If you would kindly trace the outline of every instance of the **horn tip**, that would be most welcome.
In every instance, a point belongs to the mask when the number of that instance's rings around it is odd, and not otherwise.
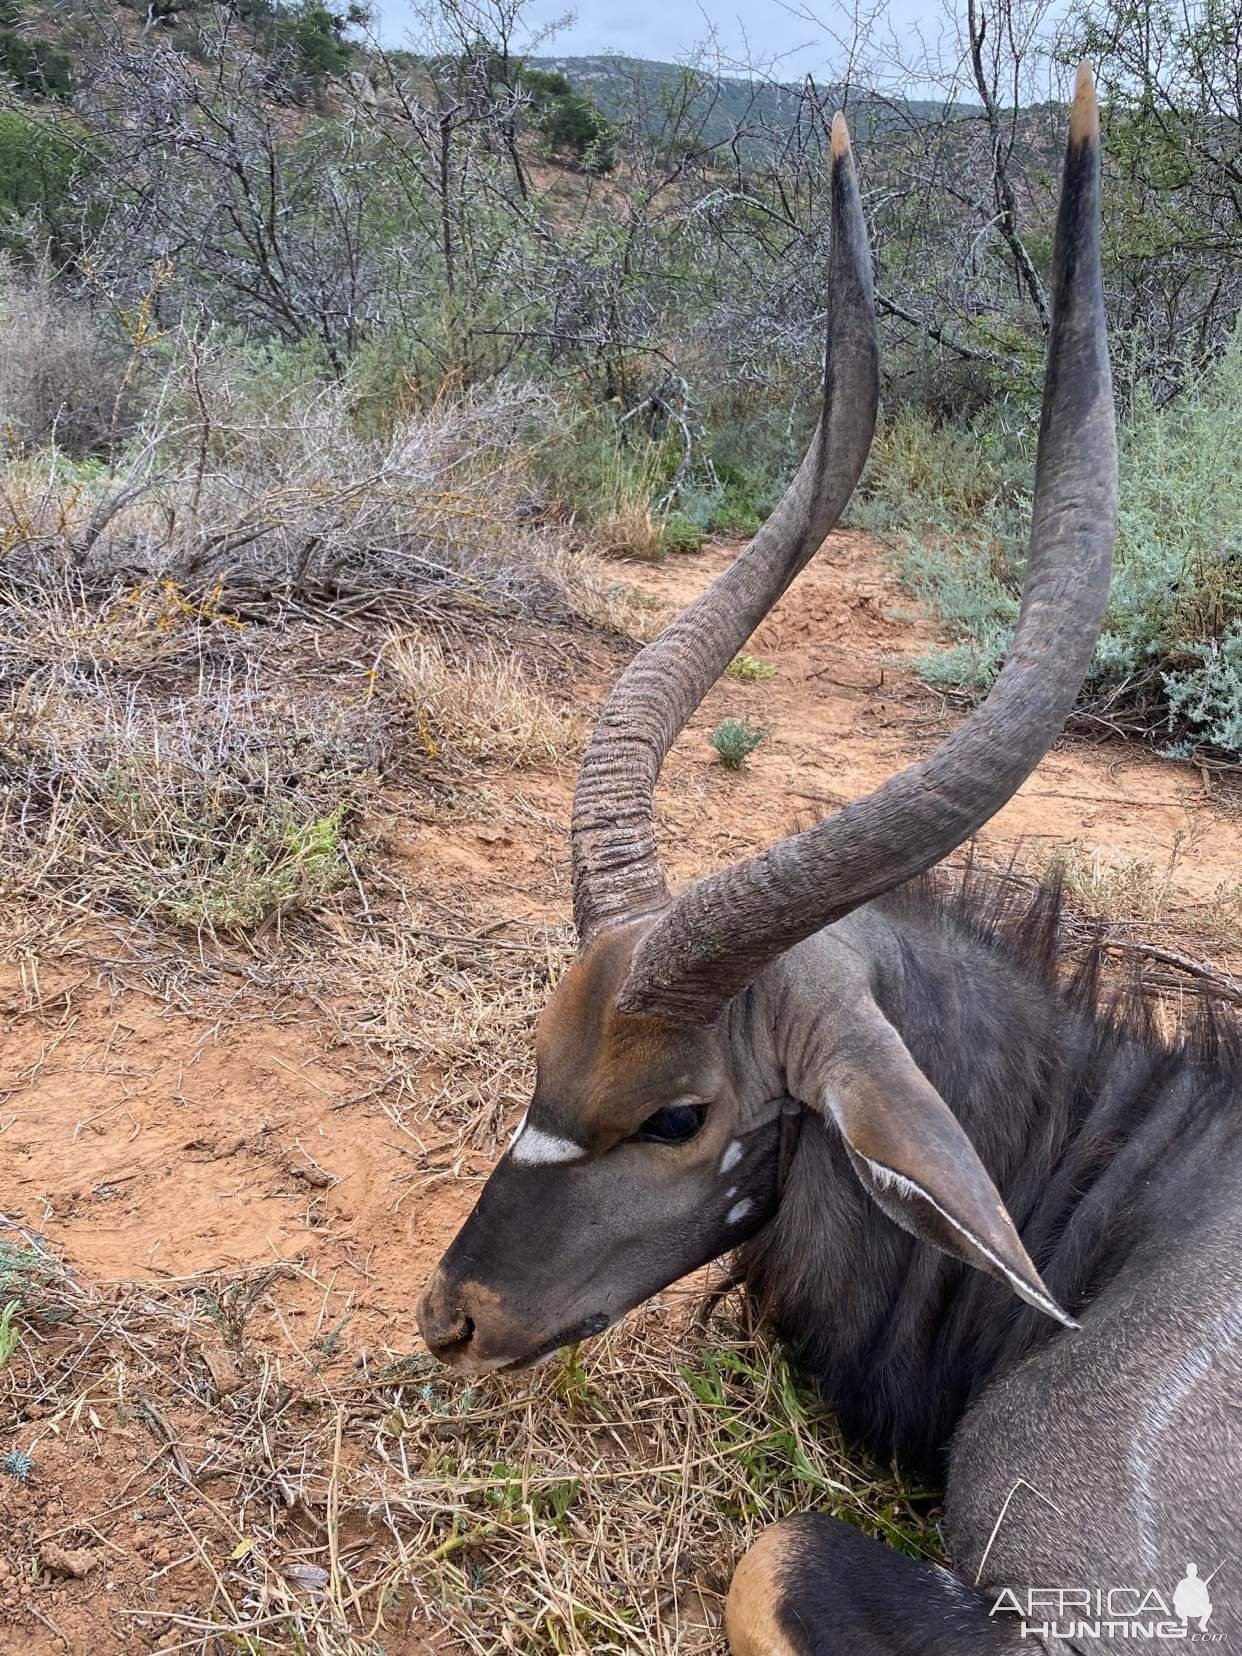
[[[831,134],[830,153],[834,162],[849,153],[851,148],[849,131],[844,113],[838,110],[834,115],[832,123]]]
[[[1074,96],[1070,116],[1070,138],[1072,142],[1083,143],[1097,138],[1099,133],[1099,115],[1094,76],[1090,62],[1085,59],[1079,64],[1076,76]]]

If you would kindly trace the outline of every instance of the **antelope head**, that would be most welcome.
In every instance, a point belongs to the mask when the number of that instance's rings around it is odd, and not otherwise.
[[[940,861],[1008,801],[1057,736],[1086,674],[1106,604],[1116,508],[1115,442],[1100,268],[1098,119],[1090,69],[1081,68],[1071,113],[1054,252],[1052,321],[1041,418],[1031,544],[1019,621],[1005,664],[985,702],[936,750],[837,814],[671,896],[657,857],[652,796],[664,756],[709,689],[834,526],[862,472],[879,402],[877,348],[868,242],[846,124],[838,114],[831,133],[832,226],[823,407],[816,434],[787,492],[746,550],[622,675],[602,711],[580,767],[571,826],[574,913],[580,954],[551,995],[536,1032],[537,1080],[528,1113],[423,1294],[417,1315],[432,1352],[468,1372],[524,1365],[605,1327],[656,1291],[750,1237],[777,1209],[792,1119],[814,1109],[843,1133],[855,1173],[895,1222],[1007,1282],[1020,1296],[1062,1320],[971,1143],[875,1004],[849,938],[854,910]],[[804,943],[829,926],[845,943],[818,955],[813,1029],[780,1030],[782,998],[805,969]]]

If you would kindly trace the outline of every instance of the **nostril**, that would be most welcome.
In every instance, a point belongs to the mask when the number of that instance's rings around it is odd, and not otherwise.
[[[445,1359],[462,1354],[472,1341],[475,1331],[474,1321],[467,1316],[461,1316],[452,1328],[437,1332],[435,1339],[428,1342],[437,1358]]]
[[[436,1271],[428,1283],[416,1309],[417,1320],[425,1345],[438,1360],[452,1364],[464,1358],[475,1336],[475,1322],[464,1307],[468,1302],[461,1284],[450,1282],[442,1271]]]

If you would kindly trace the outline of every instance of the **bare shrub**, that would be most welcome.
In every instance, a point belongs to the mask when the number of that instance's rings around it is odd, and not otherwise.
[[[74,568],[46,566],[0,583],[0,688],[9,677],[22,677],[43,668],[101,677],[111,674],[137,674],[219,653],[231,653],[244,647],[244,625],[222,605],[219,589],[194,596],[170,578],[146,580],[99,595],[89,592]]]
[[[430,635],[406,635],[392,640],[385,654],[389,669],[411,708],[416,736],[433,756],[463,755],[476,760],[500,761],[516,767],[567,760],[574,748],[572,726],[551,703],[537,680],[519,662],[490,645],[473,653],[451,655],[440,640]]]
[[[18,282],[9,266],[0,261],[0,424],[6,449],[37,448],[51,443],[73,455],[85,455],[108,448],[133,417],[134,399],[127,380],[127,352],[106,336],[91,313],[39,279],[26,286]]]
[[[381,436],[358,432],[350,384],[323,384],[286,362],[238,352],[222,343],[186,341],[140,432],[110,471],[72,469],[43,458],[11,462],[0,474],[0,550],[7,554],[7,582],[68,564],[90,591],[164,581],[224,609],[243,598],[248,607],[293,599],[370,604],[424,598],[429,604],[560,621],[598,609],[599,586],[565,530],[548,526],[527,445],[554,411],[544,395],[525,385],[498,386],[488,395],[462,395],[405,417]]]

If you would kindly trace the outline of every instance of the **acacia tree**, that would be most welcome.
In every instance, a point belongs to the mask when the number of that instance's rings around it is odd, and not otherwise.
[[[1102,89],[1108,175],[1105,233],[1113,302],[1121,326],[1140,348],[1139,373],[1166,393],[1180,385],[1186,369],[1217,354],[1237,324],[1242,291],[1242,0],[1092,0],[1069,19],[1062,51],[1067,58],[1081,53],[1093,58]]]
[[[368,223],[381,181],[375,155],[347,148],[332,125],[315,125],[291,135],[269,93],[281,60],[261,55],[229,11],[213,11],[199,39],[203,63],[193,71],[183,56],[163,40],[133,43],[107,16],[99,17],[76,90],[75,108],[92,155],[92,167],[82,176],[80,205],[92,283],[122,305],[135,306],[149,290],[152,269],[167,269],[157,300],[166,321],[200,313],[291,344],[315,342],[338,377],[379,312],[382,262]]]

